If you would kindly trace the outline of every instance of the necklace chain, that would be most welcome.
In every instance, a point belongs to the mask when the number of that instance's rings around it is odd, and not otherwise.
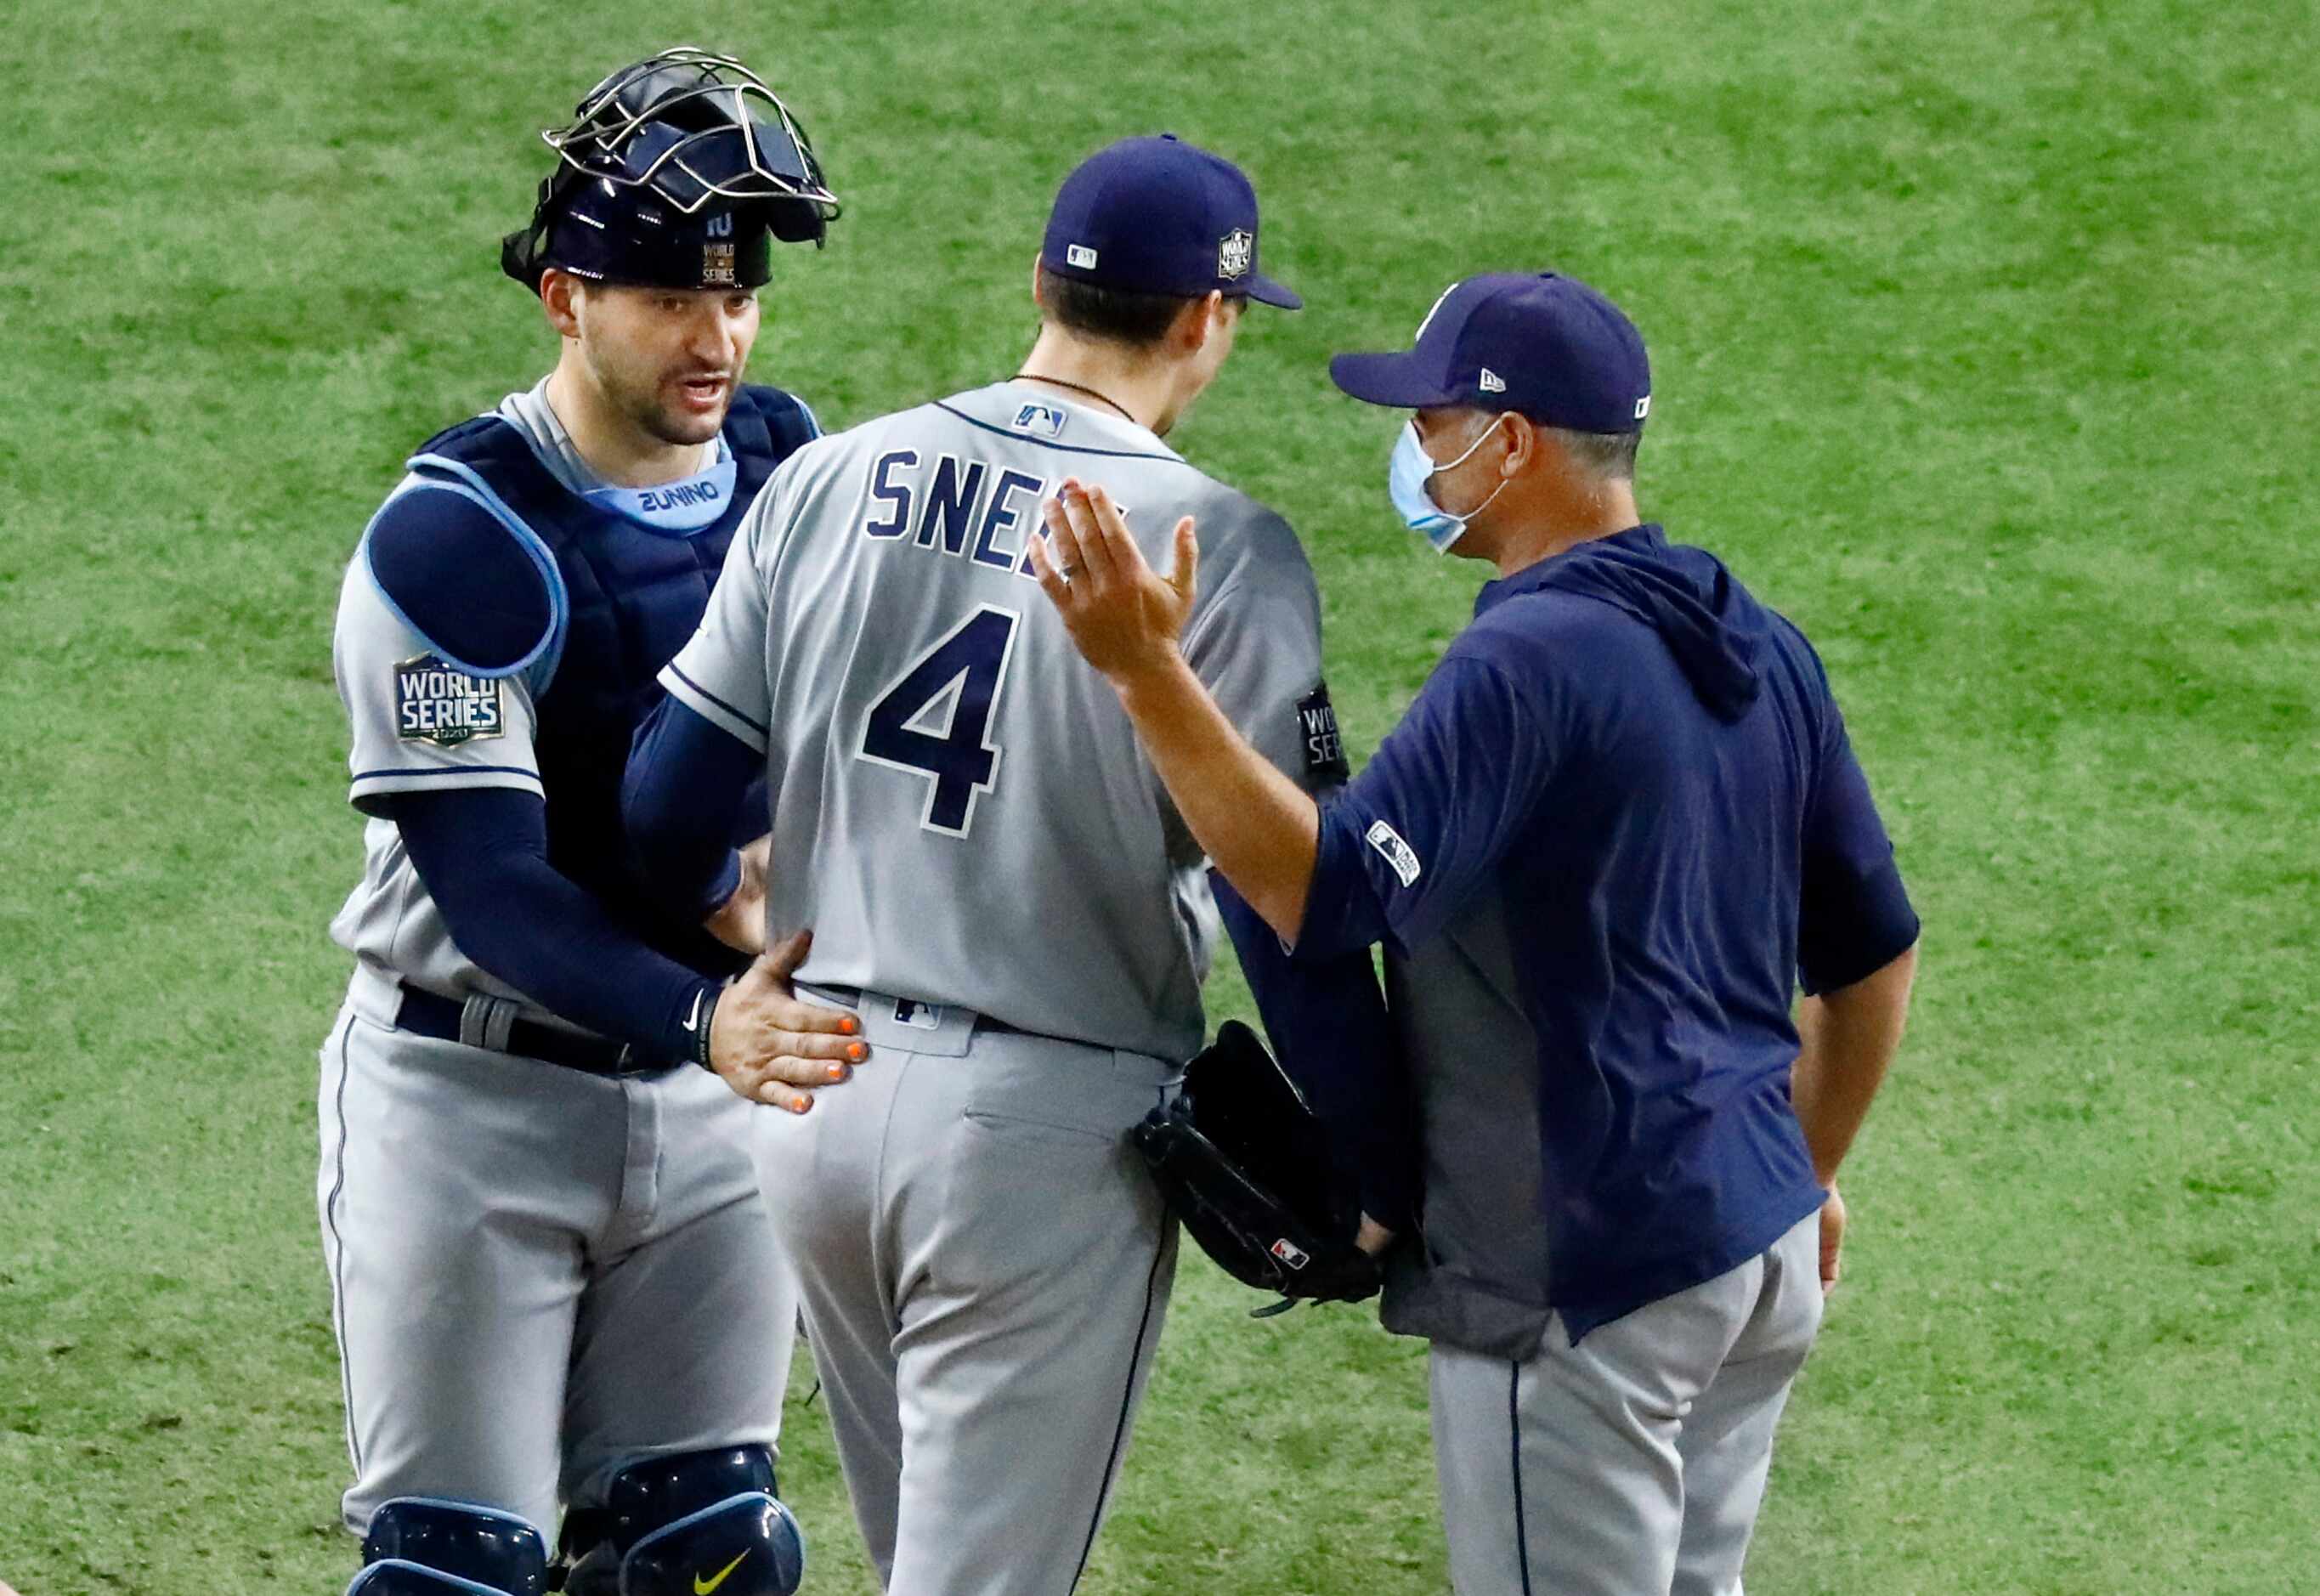
[[[1020,370],[1015,376],[1021,380],[1030,380],[1070,390],[1085,394],[1107,405],[1132,424],[1143,425],[1131,413],[1109,396],[1092,387],[1065,379]]]

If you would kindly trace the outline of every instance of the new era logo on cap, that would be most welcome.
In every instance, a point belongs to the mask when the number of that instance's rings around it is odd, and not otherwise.
[[[1481,391],[1486,393],[1502,393],[1506,391],[1506,385],[1503,379],[1485,366],[1481,369],[1478,385]]]

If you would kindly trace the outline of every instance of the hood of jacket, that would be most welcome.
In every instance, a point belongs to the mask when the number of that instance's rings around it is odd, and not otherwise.
[[[1645,523],[1609,538],[1591,540],[1485,586],[1475,605],[1478,616],[1497,603],[1523,593],[1557,591],[1586,596],[1611,605],[1653,629],[1663,639],[1700,703],[1722,721],[1738,721],[1754,703],[1761,689],[1760,661],[1768,644],[1768,614],[1719,560],[1703,549],[1668,542],[1660,526]]]

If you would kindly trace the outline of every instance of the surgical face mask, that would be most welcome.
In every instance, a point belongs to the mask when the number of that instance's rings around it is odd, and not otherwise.
[[[1464,533],[1471,520],[1493,502],[1507,484],[1504,480],[1481,504],[1460,515],[1444,511],[1433,501],[1427,485],[1431,476],[1464,462],[1497,428],[1495,417],[1456,458],[1436,465],[1424,450],[1414,421],[1405,424],[1396,440],[1390,460],[1389,490],[1392,503],[1410,530],[1421,535],[1437,553],[1446,553]]]

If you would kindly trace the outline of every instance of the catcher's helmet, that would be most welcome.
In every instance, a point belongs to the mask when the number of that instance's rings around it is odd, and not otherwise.
[[[502,262],[506,274],[537,291],[543,269],[552,265],[596,280],[679,287],[756,287],[770,276],[769,238],[820,245],[840,210],[802,125],[765,82],[734,59],[685,46],[667,50],[612,74],[584,96],[570,124],[541,134],[559,159],[542,185],[530,224],[503,240]]]

